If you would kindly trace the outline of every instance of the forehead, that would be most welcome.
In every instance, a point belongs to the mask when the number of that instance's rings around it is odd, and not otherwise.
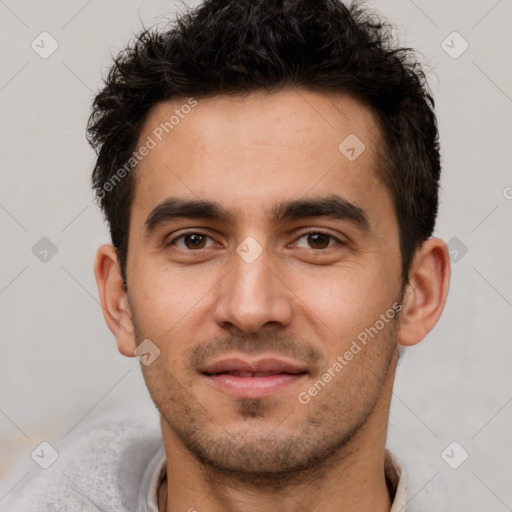
[[[288,89],[275,93],[258,92],[240,96],[223,96],[194,100],[182,98],[160,103],[150,112],[141,132],[139,145],[152,141],[152,148],[137,166],[135,173],[136,181],[133,208],[143,214],[170,196],[214,200],[236,214],[237,218],[255,214],[268,219],[268,210],[279,200],[291,200],[308,195],[338,193],[351,202],[370,205],[377,199],[392,211],[390,195],[377,177],[378,153],[380,135],[377,115],[352,96]]]

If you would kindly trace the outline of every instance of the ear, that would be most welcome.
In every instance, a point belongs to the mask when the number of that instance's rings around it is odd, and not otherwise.
[[[400,313],[400,322],[398,334],[398,342],[402,345],[409,346],[414,345],[421,341],[436,324],[444,308],[449,288],[450,274],[450,265],[449,252],[445,242],[438,238],[430,238],[424,242],[416,252],[409,273],[409,281],[405,289],[403,301],[403,307]]]
[[[111,245],[105,244],[98,249],[95,262],[94,271],[105,320],[109,328],[114,335],[116,339],[119,352],[128,357],[133,357],[136,346],[132,316],[123,282],[120,271],[118,258],[116,249]]]

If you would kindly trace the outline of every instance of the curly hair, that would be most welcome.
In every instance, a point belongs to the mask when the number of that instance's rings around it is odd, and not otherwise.
[[[275,92],[289,86],[323,92],[338,92],[352,94],[378,115],[382,142],[379,158],[378,177],[391,191],[399,227],[403,285],[408,282],[408,272],[416,249],[433,234],[437,214],[440,167],[438,132],[433,100],[423,70],[412,49],[394,45],[393,25],[358,2],[347,6],[338,0],[206,0],[195,9],[187,9],[163,30],[146,29],[116,57],[102,89],[95,97],[87,128],[88,141],[96,151],[97,158],[92,175],[92,185],[109,225],[112,242],[118,251],[121,273],[126,286],[126,266],[130,208],[135,184],[134,173],[127,172],[112,187],[112,179],[133,155],[144,123],[151,108],[161,101],[188,96],[202,98],[222,94],[245,94],[259,90]]]

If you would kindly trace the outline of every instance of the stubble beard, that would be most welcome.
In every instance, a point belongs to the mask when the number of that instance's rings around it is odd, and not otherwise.
[[[397,318],[370,343],[379,344],[363,348],[358,371],[351,373],[358,378],[349,382],[341,375],[307,405],[299,404],[296,398],[277,415],[275,404],[267,399],[236,399],[233,412],[238,419],[234,427],[222,424],[222,412],[217,419],[208,409],[208,403],[203,404],[187,390],[187,382],[179,382],[165,365],[157,364],[142,368],[147,387],[161,415],[162,429],[170,431],[204,468],[206,476],[218,484],[223,478],[251,487],[277,489],[297,485],[311,479],[321,478],[330,468],[354,452],[353,442],[364,430],[385,388],[396,348]],[[297,421],[290,418],[296,408],[306,412],[297,429]],[[140,341],[145,338],[137,336]]]

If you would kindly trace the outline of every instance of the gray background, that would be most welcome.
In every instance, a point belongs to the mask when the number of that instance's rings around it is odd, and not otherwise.
[[[56,439],[54,446],[83,419],[119,408],[147,407],[149,415],[154,411],[142,379],[138,361],[121,356],[103,320],[92,269],[96,248],[109,239],[99,211],[92,201],[89,180],[94,155],[83,137],[91,100],[112,57],[141,26],[159,23],[176,11],[175,3],[158,0],[0,1],[0,44],[1,168],[0,221],[2,231],[0,281],[1,348],[0,369],[0,510],[5,496],[30,471],[42,471],[30,458],[31,451],[43,440]],[[451,287],[446,309],[438,325],[419,346],[408,349],[400,363],[391,412],[388,446],[401,458],[430,468],[412,480],[409,496],[419,501],[430,486],[440,485],[455,504],[453,510],[501,512],[512,509],[512,436],[506,434],[512,425],[511,318],[512,299],[511,276],[512,239],[510,229],[512,208],[511,143],[511,40],[512,0],[466,1],[389,0],[368,2],[399,26],[401,42],[419,50],[430,67],[428,77],[437,102],[443,161],[441,205],[436,234],[447,241],[454,252]],[[60,46],[45,60],[30,47],[44,30],[50,33]],[[43,236],[49,238],[58,250],[43,263],[32,250]],[[441,452],[454,440],[459,444],[442,460]],[[457,470],[449,467],[461,461],[464,449],[470,456]],[[8,469],[21,462],[27,466],[5,476]],[[452,32],[457,31],[470,47],[457,57],[465,42]]]

